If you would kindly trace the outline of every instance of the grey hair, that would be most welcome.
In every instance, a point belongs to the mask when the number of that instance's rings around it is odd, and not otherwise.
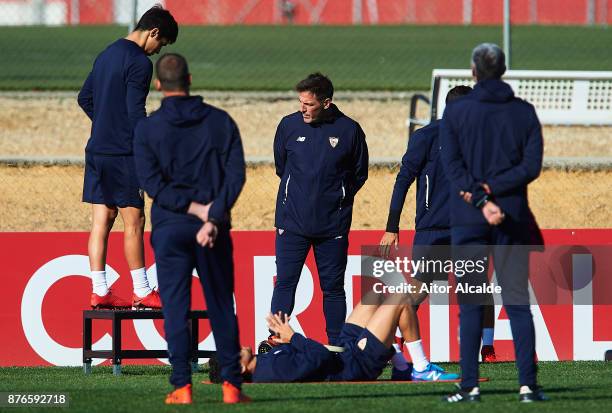
[[[475,69],[477,80],[494,79],[499,79],[506,72],[505,59],[505,55],[501,48],[495,44],[491,43],[482,43],[474,48],[472,55],[472,63]]]

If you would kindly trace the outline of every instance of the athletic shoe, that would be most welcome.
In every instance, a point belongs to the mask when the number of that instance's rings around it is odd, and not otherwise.
[[[470,391],[464,390],[458,385],[457,386],[459,390],[455,392],[443,397],[442,401],[447,403],[470,402],[480,402],[481,400],[479,391],[479,387],[473,387]]]
[[[519,402],[524,403],[528,403],[542,401],[548,401],[549,399],[543,392],[541,387],[537,386],[521,386],[519,393]]]
[[[418,371],[413,368],[411,375],[413,381],[430,381],[451,380],[455,380],[459,379],[459,375],[452,373],[447,373],[444,369],[433,363],[429,363],[424,371]]]
[[[497,362],[494,346],[490,345],[483,345],[481,351],[482,362],[486,363],[490,363]]]
[[[395,367],[392,368],[391,376],[391,380],[396,381],[410,381],[412,380],[412,376],[411,376],[413,368],[412,369],[412,364],[409,364],[409,367],[404,370],[400,370]]]
[[[102,296],[92,293],[91,297],[90,304],[93,309],[129,309],[131,306],[129,302],[113,294],[110,289],[106,295]]]
[[[243,394],[241,390],[230,383],[225,381],[222,386],[223,398],[223,402],[227,404],[247,403],[251,402],[251,398]]]
[[[165,404],[192,404],[192,384],[188,384],[184,386],[176,389],[167,395],[165,400]]]
[[[132,305],[133,308],[140,309],[148,308],[153,309],[161,309],[162,305],[160,296],[157,290],[154,289],[148,294],[144,297],[139,297],[134,293],[132,299],[133,300]]]

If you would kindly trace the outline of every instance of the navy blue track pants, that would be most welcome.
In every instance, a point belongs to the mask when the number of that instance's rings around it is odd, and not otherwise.
[[[326,321],[326,331],[330,345],[336,343],[346,318],[346,296],[344,288],[344,279],[347,262],[348,242],[348,235],[325,238],[309,238],[286,231],[277,230],[275,243],[277,275],[271,306],[272,313],[282,312],[289,315],[293,312],[297,286],[305,261],[311,247],[313,247],[323,298],[323,309]]]
[[[475,259],[492,253],[497,280],[502,290],[502,300],[510,321],[520,385],[537,385],[537,369],[535,347],[535,331],[529,303],[528,281],[529,271],[529,248],[521,244],[526,244],[527,234],[523,234],[523,225],[506,221],[496,228],[488,225],[454,226],[451,232],[454,259]],[[461,387],[465,389],[478,386],[478,359],[481,341],[483,300],[463,301],[460,296],[460,345]],[[483,274],[467,274],[460,278],[478,285],[486,281],[486,270]]]
[[[169,358],[172,365],[171,384],[178,388],[191,383],[190,337],[188,313],[191,307],[191,290],[193,269],[196,269],[204,291],[208,314],[215,341],[222,379],[240,388],[243,379],[240,373],[240,351],[238,326],[234,308],[234,281],[233,248],[229,230],[220,228],[218,237],[213,248],[203,248],[196,243],[196,234],[202,224],[197,222],[186,222],[159,225],[153,228],[151,240],[155,253],[159,290],[163,305],[165,336],[168,344]]]

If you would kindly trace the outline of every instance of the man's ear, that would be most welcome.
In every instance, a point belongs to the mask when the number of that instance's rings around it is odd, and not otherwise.
[[[477,81],[477,77],[476,68],[474,64],[472,62],[471,66],[471,70],[473,79],[476,81]]]
[[[162,90],[161,88],[161,84],[160,80],[156,78],[154,81],[154,86],[157,91],[161,91]]]
[[[326,98],[323,102],[323,107],[326,111],[331,106],[332,100],[330,98]]]
[[[157,28],[152,28],[149,33],[150,37],[155,38],[157,38],[159,35],[159,29]]]
[[[189,74],[188,79],[188,85],[191,86],[192,84],[192,76],[193,75]]]

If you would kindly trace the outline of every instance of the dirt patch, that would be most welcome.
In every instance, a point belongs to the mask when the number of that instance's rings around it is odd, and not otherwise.
[[[88,231],[91,225],[89,205],[81,202],[83,174],[82,166],[48,166],[18,167],[0,166],[0,231]],[[551,170],[544,172],[530,187],[530,199],[533,210],[542,228],[593,228],[612,227],[612,175],[612,171],[584,172],[567,172]],[[275,200],[279,181],[270,165],[249,167],[247,174],[247,183],[233,211],[234,227],[241,230],[265,230],[273,227]],[[369,180],[357,196],[352,228],[384,230],[389,204],[397,167],[371,167]],[[401,228],[414,228],[415,189],[411,187],[401,219]],[[123,225],[119,221],[114,230],[121,230]],[[149,216],[150,200],[147,200],[147,216]]]
[[[83,149],[89,135],[90,121],[76,104],[76,95],[65,94],[47,94],[39,98],[34,97],[0,96],[0,156],[45,156],[50,157],[83,156]],[[409,108],[408,100],[392,99],[382,100],[340,99],[335,103],[348,115],[359,121],[366,133],[371,157],[400,159],[406,148],[407,138],[406,120]],[[283,99],[274,100],[252,97],[235,97],[226,99],[212,98],[209,103],[225,109],[233,116],[240,128],[247,157],[272,157],[272,143],[277,124],[283,116],[297,110],[296,101]],[[545,156],[582,157],[592,156],[597,157],[612,156],[612,127],[544,127]],[[159,94],[151,93],[147,107],[151,111],[159,107]],[[422,111],[418,116],[425,117],[426,113]]]

